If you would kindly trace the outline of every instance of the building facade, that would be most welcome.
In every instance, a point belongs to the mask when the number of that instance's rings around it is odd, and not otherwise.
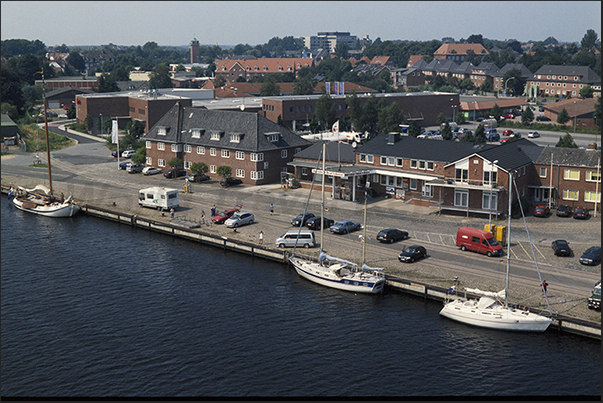
[[[546,65],[538,69],[526,83],[528,87],[535,86],[537,89],[537,95],[541,97],[561,97],[565,98],[570,97],[574,98],[579,96],[579,91],[587,85],[595,88],[599,88],[598,96],[600,96],[601,79],[589,66],[568,66]]]
[[[289,73],[297,77],[297,73],[304,67],[308,68],[313,66],[313,59],[309,58],[261,58],[257,59],[252,59],[215,60],[216,66],[215,77],[221,76],[229,83],[235,83],[240,76],[246,80],[256,77],[262,77],[267,74],[284,74]]]

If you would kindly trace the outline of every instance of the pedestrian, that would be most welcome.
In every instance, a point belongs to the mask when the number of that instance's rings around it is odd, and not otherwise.
[[[542,290],[543,290],[543,294],[546,294],[548,283],[547,284],[546,280],[543,280],[541,284]]]
[[[174,210],[173,206],[170,210],[170,215],[173,220],[174,217]]]
[[[64,194],[65,193],[61,192],[60,199],[61,203],[64,203],[65,197],[64,199]]]
[[[204,222],[205,220],[205,214],[204,210],[202,210],[201,215],[201,222]]]
[[[274,211],[274,207],[273,204],[270,204],[269,211],[270,211],[270,215],[273,215]]]
[[[264,235],[263,231],[260,231],[259,234],[259,244],[262,245],[263,245],[263,239]]]
[[[212,206],[210,210],[211,217],[215,217],[216,213],[216,208],[215,204],[212,204]]]

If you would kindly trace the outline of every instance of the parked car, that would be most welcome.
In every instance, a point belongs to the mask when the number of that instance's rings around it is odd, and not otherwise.
[[[505,114],[504,117],[506,119],[513,119],[515,117],[513,113],[512,115],[511,113],[509,114]]]
[[[398,258],[400,262],[407,262],[411,263],[417,260],[426,256],[426,249],[422,246],[418,245],[414,245],[406,248],[399,254]]]
[[[550,210],[548,206],[544,205],[537,205],[534,209],[533,215],[536,217],[548,217]]]
[[[588,208],[578,207],[574,210],[573,214],[573,218],[578,219],[587,219],[590,215]]]
[[[597,265],[601,263],[601,247],[596,246],[592,246],[587,249],[582,255],[579,259],[579,263],[586,265]]]
[[[187,172],[185,169],[170,169],[164,173],[164,177],[167,178],[175,178],[179,177],[186,176]]]
[[[486,118],[482,117],[478,117],[476,120],[476,122],[481,122]]]
[[[572,216],[572,209],[570,206],[564,205],[559,205],[556,211],[556,215],[559,217],[568,217]]]
[[[134,155],[136,154],[136,150],[126,150],[122,152],[121,157],[124,158],[130,158]]]
[[[320,217],[312,217],[307,220],[306,225],[309,229],[313,230],[317,230],[321,229],[321,224]],[[324,217],[323,220],[324,228],[328,228],[332,225],[334,224],[334,220]]]
[[[123,161],[125,162],[120,162],[119,167],[119,169],[126,170],[127,166],[128,165],[132,163],[129,161]]]
[[[504,144],[508,142],[513,140],[515,138],[512,136],[507,136],[500,139],[500,141],[501,144]]]
[[[117,158],[118,154],[120,157],[125,150],[121,149],[118,150],[116,150],[112,151],[111,155],[116,158]]]
[[[408,232],[395,229],[384,229],[379,231],[376,237],[377,240],[383,243],[392,243],[396,241],[408,239]]]
[[[334,224],[330,227],[330,232],[338,234],[346,234],[360,229],[361,227],[360,223],[344,220],[343,221],[339,221]]]
[[[195,173],[188,175],[186,179],[187,179],[191,182],[200,182],[205,181],[210,179],[211,178],[207,175],[203,174],[193,174]]]
[[[223,178],[220,182],[220,185],[224,187],[228,187],[233,185],[237,185],[242,183],[242,180],[241,180],[237,178],[229,177],[225,177],[227,178]]]
[[[225,221],[225,226],[229,228],[237,228],[244,225],[252,224],[254,221],[254,215],[249,212],[237,212]]]
[[[153,175],[162,173],[162,170],[158,169],[160,168],[152,167],[146,167],[142,169],[142,171],[143,175],[150,176],[148,175]]]
[[[513,130],[509,129],[505,129],[502,134],[504,135],[502,136],[510,136],[514,134]]]
[[[218,224],[222,224],[234,214],[240,211],[240,207],[237,206],[237,207],[225,210],[219,213],[213,217],[212,218],[213,223]]]
[[[540,134],[536,131],[530,131],[530,133],[529,131],[527,135],[528,137],[529,138],[536,138],[540,137]]]
[[[307,221],[308,220],[316,216],[312,213],[301,213],[293,219],[291,221],[291,225],[299,227],[301,224],[302,226],[306,225]]]
[[[557,256],[571,256],[571,249],[568,242],[565,240],[556,240],[552,242],[552,249],[554,250],[554,254]]]
[[[544,112],[544,106],[539,106],[538,110],[541,112]]]
[[[539,121],[551,121],[551,119],[543,115],[540,115],[536,117],[536,120]]]
[[[486,140],[492,142],[496,141],[500,141],[500,136],[496,131],[494,128],[493,131],[489,131],[485,133]]]
[[[143,166],[144,165],[139,164],[131,163],[127,165],[126,170],[129,173],[138,173],[142,172]]]

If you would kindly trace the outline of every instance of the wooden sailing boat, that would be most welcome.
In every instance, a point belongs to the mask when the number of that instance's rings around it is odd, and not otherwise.
[[[355,263],[327,255],[323,250],[324,212],[325,162],[325,155],[326,143],[323,142],[322,149],[322,168],[321,209],[320,248],[319,261],[316,262],[305,257],[295,255],[295,249],[293,254],[289,259],[298,274],[307,279],[321,285],[342,290],[355,292],[376,294],[383,291],[385,283],[385,278],[380,269],[372,269],[364,264],[364,248],[363,251],[363,266],[360,270]],[[365,198],[365,235],[366,233],[366,196]],[[366,235],[363,241],[366,242]]]
[[[505,289],[497,293],[484,291],[477,289],[467,289],[467,291],[482,295],[478,300],[458,297],[446,302],[440,313],[444,317],[474,326],[501,330],[544,332],[552,322],[552,318],[517,308],[510,308],[508,302],[510,259],[510,234],[512,191],[513,179],[509,184],[509,197],[507,237],[507,260]]]
[[[47,155],[48,175],[49,187],[42,185],[38,185],[32,189],[29,189],[19,186],[15,192],[12,188],[10,194],[14,193],[13,203],[18,209],[37,214],[50,217],[70,217],[76,214],[81,208],[69,196],[66,200],[62,197],[59,199],[54,197],[52,185],[51,163],[47,113],[47,103],[45,89],[44,74],[42,73],[44,92],[43,107],[44,105],[45,128]]]

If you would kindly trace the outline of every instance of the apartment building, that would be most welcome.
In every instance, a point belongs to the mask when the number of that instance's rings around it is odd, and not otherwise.
[[[536,71],[526,83],[528,87],[533,85],[537,87],[537,95],[540,97],[578,97],[581,89],[588,85],[594,88],[598,88],[599,92],[595,96],[600,96],[601,79],[589,66],[568,66],[546,65]]]

